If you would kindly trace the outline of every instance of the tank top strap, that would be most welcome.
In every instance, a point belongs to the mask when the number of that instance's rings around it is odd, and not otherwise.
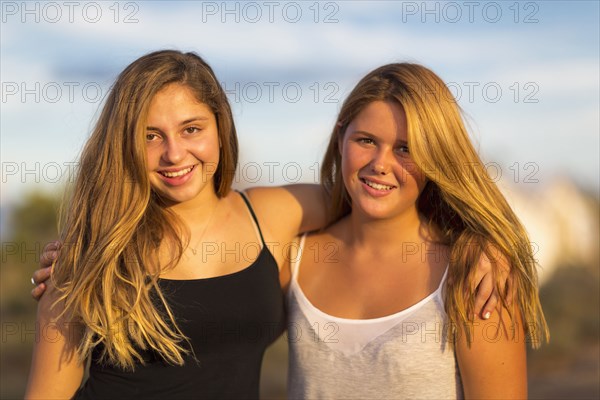
[[[250,202],[245,193],[241,191],[238,191],[245,203],[250,213],[255,225],[260,237],[263,246],[267,246],[266,245],[256,214],[254,212]]]
[[[442,287],[445,282],[446,281],[449,270],[449,264],[448,264],[445,269],[444,273],[441,279],[440,284],[438,288]]]
[[[445,283],[446,283],[449,271],[449,263],[446,267],[445,271],[441,279],[438,287],[434,293],[443,300],[443,298],[445,294],[445,290],[446,288]]]
[[[291,272],[292,274],[291,281],[296,283],[299,270],[300,263],[302,258],[304,245],[307,234],[305,233],[299,238],[298,251],[296,257],[294,257],[290,260]]]

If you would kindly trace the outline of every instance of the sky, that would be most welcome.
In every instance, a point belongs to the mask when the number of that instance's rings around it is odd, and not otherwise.
[[[253,2],[147,1],[78,1],[36,2],[2,1],[0,5],[0,151],[2,171],[0,199],[2,207],[18,202],[23,195],[34,190],[63,191],[63,182],[72,178],[80,150],[89,135],[104,98],[119,72],[142,54],[166,48],[197,52],[213,67],[231,102],[241,147],[240,165],[235,186],[318,182],[318,168],[328,137],[344,98],[361,77],[377,66],[392,62],[407,61],[424,64],[443,78],[463,108],[473,140],[493,177],[534,191],[565,176],[592,193],[599,192],[600,72],[600,14],[598,1],[485,1],[443,2],[405,1],[264,1]]]

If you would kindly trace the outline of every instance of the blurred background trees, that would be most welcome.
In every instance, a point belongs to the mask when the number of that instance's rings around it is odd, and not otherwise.
[[[40,256],[44,247],[49,241],[57,239],[57,217],[61,197],[43,192],[32,192],[8,210],[2,209],[2,234],[0,276],[0,319],[2,326],[0,369],[1,367],[0,395],[2,399],[22,398],[30,365],[32,346],[35,336],[35,323],[36,303],[29,294],[32,287],[30,280],[33,271],[38,268]]]

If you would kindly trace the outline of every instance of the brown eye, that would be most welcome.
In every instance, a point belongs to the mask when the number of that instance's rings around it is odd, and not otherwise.
[[[196,133],[200,131],[200,129],[196,127],[189,127],[185,129],[185,132],[188,134],[192,134]]]
[[[358,143],[370,145],[375,143],[373,139],[364,137],[365,138],[358,138],[357,141]]]

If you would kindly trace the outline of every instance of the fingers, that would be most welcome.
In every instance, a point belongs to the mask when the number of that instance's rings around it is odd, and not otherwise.
[[[509,273],[507,278],[506,281],[506,287],[505,289],[507,306],[511,306],[512,305],[515,298],[516,294],[514,287],[513,274]]]
[[[46,290],[46,284],[44,283],[52,274],[52,267],[47,267],[36,270],[31,278],[33,285],[38,285],[31,290],[31,295],[34,299],[39,301],[42,296]]]
[[[36,270],[33,274],[32,279],[32,283],[38,285],[31,291],[31,295],[34,299],[39,301],[46,289],[46,284],[44,283],[51,275],[52,267],[43,268]]]
[[[45,247],[40,260],[40,267],[43,268],[50,267],[57,258],[58,256],[58,252],[60,248],[61,244],[58,240],[47,244]],[[40,281],[35,280],[38,282]]]
[[[45,267],[47,268],[42,268],[35,271],[32,278],[34,284],[39,284],[45,282],[51,275],[52,271],[52,267]]]
[[[35,288],[31,290],[31,295],[36,301],[40,301],[39,300],[45,291],[46,289],[46,285],[43,283],[38,284]]]
[[[483,307],[480,313],[480,317],[485,320],[489,319],[490,317],[497,308],[499,301],[499,297],[496,288],[494,288],[492,292],[487,301]]]
[[[489,303],[492,299],[493,292],[495,291],[494,284],[493,274],[489,273],[484,275],[480,280],[476,289],[477,290],[476,294],[474,307],[474,311],[476,315],[483,319],[488,319],[491,315],[493,308],[488,308]],[[475,282],[477,282],[478,274],[476,274]],[[497,301],[493,304],[497,303]]]
[[[501,254],[492,254],[493,263],[484,252],[481,256],[476,269],[474,283],[478,285],[475,303],[475,313],[479,315],[482,319],[489,319],[501,302],[501,294],[507,294],[507,283],[510,278],[510,269],[506,260]],[[508,296],[504,296],[505,300]]]
[[[52,267],[58,256],[61,245],[61,241],[54,241],[48,243],[44,248],[44,250],[40,259],[40,268],[33,273],[32,279],[32,283],[37,286],[31,290],[31,295],[35,300],[39,300],[45,291],[47,286],[44,282],[51,276],[52,271]]]

